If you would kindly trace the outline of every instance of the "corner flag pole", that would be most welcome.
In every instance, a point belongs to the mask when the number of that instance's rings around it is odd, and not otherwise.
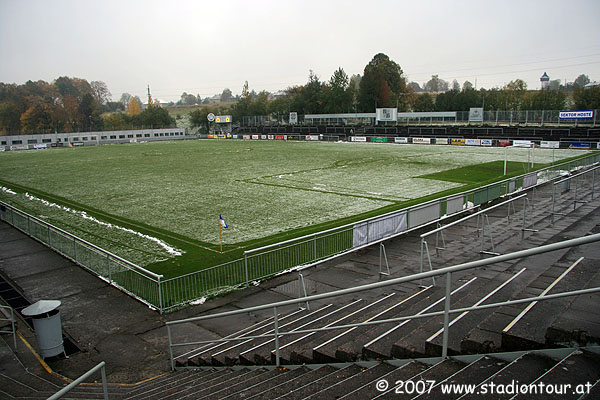
[[[220,234],[220,253],[222,253],[222,224],[219,220]]]

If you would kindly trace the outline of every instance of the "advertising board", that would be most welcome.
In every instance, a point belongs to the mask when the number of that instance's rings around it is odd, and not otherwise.
[[[423,138],[413,137],[412,139],[412,143],[415,144],[431,144],[431,139],[429,138]]]
[[[589,142],[571,142],[569,146],[569,149],[591,149],[591,143]]]
[[[552,148],[557,149],[559,148],[560,142],[556,141],[541,141],[541,143],[540,147],[545,148]]]
[[[465,145],[470,146],[480,146],[481,144],[481,140],[479,139],[465,139]]]
[[[520,147],[530,147],[532,146],[532,142],[528,140],[513,140],[513,146]]]
[[[386,137],[372,137],[371,142],[382,143],[386,143],[388,142],[388,138]]]
[[[366,137],[356,136],[352,136],[351,139],[354,142],[366,142],[367,140],[367,138]]]
[[[590,110],[586,110],[588,111],[561,111],[559,114],[559,118],[562,119],[589,119],[593,118],[594,114],[594,111]]]
[[[394,140],[395,144],[396,143],[408,144],[408,138],[404,137],[395,137]]]
[[[464,146],[465,144],[465,139],[461,138],[451,138],[451,145],[459,145]]]
[[[449,145],[448,138],[436,138],[435,141],[436,144],[441,145]]]

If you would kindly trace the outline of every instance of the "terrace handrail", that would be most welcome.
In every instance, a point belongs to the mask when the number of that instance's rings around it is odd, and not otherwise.
[[[427,232],[420,235],[420,238],[423,239],[431,235],[439,232],[451,227],[459,224],[467,220],[477,216],[481,215],[510,203],[518,200],[527,196],[527,194],[522,194],[518,196],[506,201],[497,204],[476,212],[460,219],[447,224]]]
[[[126,264],[135,269],[156,279],[161,279],[165,277],[161,274],[157,274],[133,263],[117,255],[94,244],[53,225],[41,219],[31,215],[8,204],[0,200],[0,205],[1,205],[26,216],[31,219],[40,224],[52,229],[65,235],[100,252],[109,256],[114,259]]]
[[[0,330],[0,333],[11,333],[13,337],[13,344],[16,352],[17,348],[16,333],[16,329],[15,324],[16,320],[14,314],[14,309],[10,306],[0,305],[0,310],[4,310],[2,312],[3,315],[6,309],[10,311],[10,318],[0,318],[0,321],[9,321],[11,324],[11,329],[10,331],[4,330]]]
[[[47,400],[56,400],[61,398],[72,390],[88,378],[99,370],[101,372],[104,400],[108,400],[108,388],[105,369],[105,363],[106,362],[102,361],[94,367],[66,386],[48,398]]]
[[[555,185],[562,183],[569,180],[580,176],[596,170],[599,169],[600,169],[600,165],[597,166],[578,173],[571,175],[565,177],[553,183]]]
[[[444,315],[444,322],[442,355],[445,359],[447,355],[450,305],[451,277],[452,273],[535,255],[600,241],[600,234],[595,234],[572,239],[484,259],[478,260],[398,278],[357,286],[352,288],[336,290],[331,292],[277,302],[236,310],[166,322],[172,370],[174,367],[173,347],[217,342],[219,340],[212,340],[199,342],[173,343],[171,328],[176,325],[193,322],[254,312],[272,308],[274,312],[274,333],[266,336],[274,336],[276,349],[276,363],[279,367],[279,336],[288,333],[300,333],[299,331],[289,332],[278,332],[278,308],[313,301],[351,294],[390,286],[412,281],[429,278],[439,275],[446,275],[446,287],[445,308],[443,312],[431,313],[430,315],[420,314],[420,318],[427,316]],[[548,299],[561,296],[556,293],[553,297],[547,296],[515,300],[462,309],[451,311],[455,313],[475,309]],[[347,325],[342,327],[350,327],[390,322],[417,317],[416,315],[402,317],[398,319],[376,321]],[[574,291],[569,294],[563,292],[562,296],[590,293],[600,291],[600,287]],[[306,329],[306,333],[325,329],[322,328]],[[341,325],[327,329],[342,329]],[[236,340],[236,338],[228,338],[220,340]]]

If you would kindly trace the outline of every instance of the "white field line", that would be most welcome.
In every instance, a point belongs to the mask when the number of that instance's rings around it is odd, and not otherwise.
[[[503,288],[515,279],[522,273],[527,269],[523,267],[518,273],[514,275],[497,287],[491,292],[475,303],[473,306],[478,306],[484,302]],[[465,311],[458,316],[449,323],[449,327],[453,325],[453,324],[457,322],[470,312],[469,311]],[[443,332],[445,328],[441,328],[441,329],[427,339],[426,342],[430,342],[433,340]]]
[[[567,269],[540,294],[540,298],[544,296],[557,284],[577,265],[585,258],[581,257]],[[538,301],[533,301],[516,317],[504,328],[502,332],[505,333],[509,331],[528,311],[536,305]]]
[[[364,345],[363,347],[367,347],[371,345],[387,335],[411,321],[411,319],[403,321],[396,326],[390,329],[371,341]],[[438,304],[445,300],[446,296],[444,296],[438,300],[425,308],[415,315],[420,315],[426,312]],[[473,282],[478,278],[473,276],[473,278],[456,289],[451,292],[451,296],[464,288]]]
[[[26,192],[24,195],[28,200],[40,202],[45,206],[58,209],[62,211],[74,214],[79,216],[85,220],[92,222],[109,229],[114,229],[135,235],[141,238],[149,240],[155,243],[164,249],[168,254],[175,256],[180,256],[183,254],[181,250],[174,248],[157,238],[126,228],[101,221],[89,215],[84,211],[78,211],[34,196]]]

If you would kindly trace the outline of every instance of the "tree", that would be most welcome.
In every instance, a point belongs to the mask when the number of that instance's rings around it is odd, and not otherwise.
[[[501,106],[503,110],[520,110],[523,100],[524,95],[527,89],[527,85],[524,81],[520,79],[515,80],[510,82],[504,87],[502,91],[501,102]]]
[[[595,110],[600,109],[600,86],[595,86],[587,88],[578,88],[573,92],[574,106],[576,110]]]
[[[348,112],[353,109],[354,92],[350,84],[350,80],[344,70],[340,66],[333,74],[329,81],[325,86],[324,99],[324,113],[343,113]]]
[[[590,83],[590,79],[587,75],[581,74],[575,79],[574,83],[574,87],[577,88],[582,88],[589,83]]]
[[[227,89],[224,89],[221,95],[221,102],[230,102],[232,99],[232,93],[230,89],[229,88],[225,88]]]
[[[133,97],[131,97],[127,108],[127,115],[132,116],[137,115],[141,113],[141,107],[139,102]]]
[[[555,90],[551,90],[542,90],[531,92],[526,94],[523,101],[522,109],[531,110],[561,110],[565,109],[566,95],[564,91]]]
[[[557,80],[551,80],[548,82],[548,86],[547,89],[550,90],[555,91],[560,89],[561,85],[560,83],[561,83],[560,79],[555,79]]]
[[[463,91],[472,90],[474,89],[474,87],[472,83],[470,81],[466,80],[463,84],[462,89]]]
[[[46,104],[37,104],[32,106],[20,116],[22,130],[26,133],[43,133],[48,131],[52,125],[52,119],[50,106]]]
[[[460,85],[456,79],[454,79],[452,83],[452,90],[457,92],[460,91],[461,88]]]
[[[437,75],[432,75],[432,77],[424,86],[424,90],[427,92],[433,93],[442,92],[448,91],[449,87],[449,86],[448,82],[442,79]]]
[[[416,96],[416,99],[414,105],[414,111],[419,112],[428,112],[435,111],[435,105],[432,96],[428,93],[423,93]]]
[[[97,102],[101,105],[105,104],[111,100],[112,95],[107,86],[105,82],[99,81],[92,81],[90,84],[92,90],[92,94]]]
[[[123,106],[124,109],[127,109],[129,105],[130,101],[133,96],[131,94],[127,93],[123,93],[120,98],[119,102],[121,102]]]
[[[418,93],[423,91],[423,90],[418,83],[413,81],[413,82],[408,83],[407,87],[413,91],[413,92]]]
[[[189,94],[185,92],[183,92],[181,96],[180,103],[183,105],[193,105],[197,103],[197,97],[191,94]]]
[[[408,100],[405,96],[408,92],[406,84],[406,79],[400,66],[386,55],[382,53],[377,53],[365,68],[363,76],[361,80],[358,95],[358,104],[360,111],[365,112],[373,111],[374,108],[391,107],[397,106],[401,109],[407,109],[408,104]]]

